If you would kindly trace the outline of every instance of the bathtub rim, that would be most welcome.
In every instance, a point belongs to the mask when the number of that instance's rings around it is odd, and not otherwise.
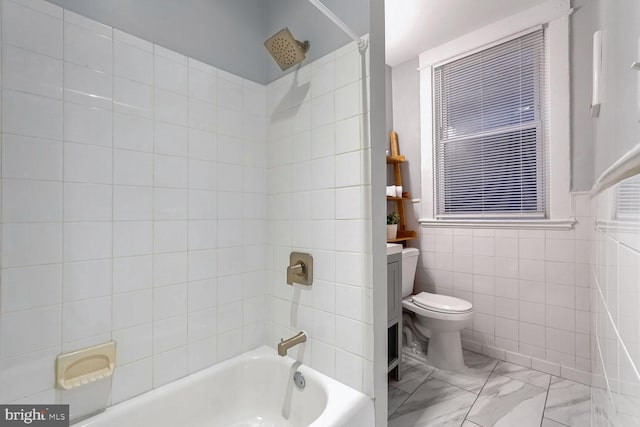
[[[272,359],[290,366],[297,362],[290,356],[279,357],[274,349],[266,345],[259,347],[195,372],[151,390],[109,406],[103,411],[94,415],[71,423],[72,427],[91,427],[96,423],[102,421],[109,421],[109,418],[125,414],[139,404],[151,403],[185,387],[205,377],[246,362],[251,360],[266,359]],[[373,400],[361,392],[350,387],[302,363],[297,369],[304,375],[318,382],[326,394],[326,405],[320,415],[308,427],[346,426],[350,425],[347,421],[356,417],[364,411],[373,418]]]

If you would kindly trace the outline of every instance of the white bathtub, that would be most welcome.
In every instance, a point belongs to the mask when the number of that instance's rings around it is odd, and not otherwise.
[[[109,408],[105,412],[74,424],[74,427],[129,427],[206,427],[295,427],[302,426],[325,427],[333,426],[356,427],[370,427],[374,425],[374,412],[372,400],[363,394],[303,365],[297,367],[306,380],[306,387],[301,391],[293,384],[294,360],[288,357],[280,357],[271,349],[264,346]]]

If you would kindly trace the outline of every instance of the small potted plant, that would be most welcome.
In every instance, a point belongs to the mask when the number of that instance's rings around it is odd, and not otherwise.
[[[397,238],[397,231],[398,225],[400,218],[397,212],[392,213],[387,215],[387,240],[392,240]]]

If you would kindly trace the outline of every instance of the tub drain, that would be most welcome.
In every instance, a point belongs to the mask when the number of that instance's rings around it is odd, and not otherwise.
[[[298,371],[296,371],[293,376],[293,380],[297,388],[301,390],[304,389],[305,385],[305,380],[303,375]]]

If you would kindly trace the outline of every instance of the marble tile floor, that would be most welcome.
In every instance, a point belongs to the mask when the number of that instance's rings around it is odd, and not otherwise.
[[[430,426],[483,427],[495,426],[504,427],[559,427],[588,426],[590,422],[590,387],[541,372],[465,350],[464,354],[467,371],[460,373],[450,372],[432,368],[409,356],[403,357],[404,371],[401,381],[389,380],[389,427],[425,427]]]

